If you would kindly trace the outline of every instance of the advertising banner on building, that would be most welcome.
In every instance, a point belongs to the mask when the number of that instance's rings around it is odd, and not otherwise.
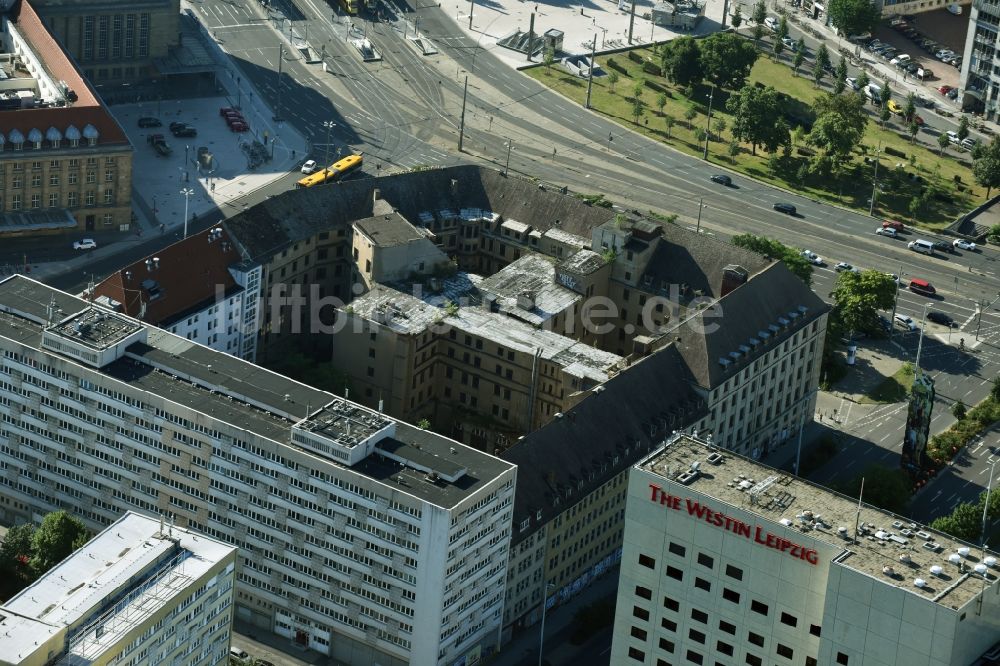
[[[915,378],[911,391],[905,428],[901,459],[901,467],[909,469],[921,469],[926,461],[926,450],[935,396],[934,381],[928,374],[920,374]]]

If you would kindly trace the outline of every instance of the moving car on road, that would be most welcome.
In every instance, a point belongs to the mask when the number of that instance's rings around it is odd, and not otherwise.
[[[303,164],[301,168],[301,173],[308,175],[314,173],[317,168],[317,161],[309,159]]]
[[[825,262],[823,260],[820,256],[813,252],[809,250],[803,250],[801,254],[808,262],[814,265],[819,266],[823,266]]]
[[[928,281],[918,278],[914,278],[910,280],[909,289],[915,293],[927,296],[932,296],[936,294],[936,289]]]
[[[138,119],[138,127],[143,128],[147,128],[158,127],[162,126],[162,122],[158,118],[152,117],[142,117]]]
[[[835,267],[835,271],[840,272],[861,272],[856,268],[851,265],[851,264],[844,262],[839,262]]]
[[[730,176],[723,174],[717,174],[711,176],[711,181],[728,187],[732,185],[732,180]]]
[[[930,311],[927,315],[927,319],[933,322],[951,328],[955,321],[947,314],[937,311]]]
[[[890,227],[880,227],[875,230],[875,234],[884,236],[889,237],[894,239],[898,237],[896,230]]]
[[[778,202],[773,204],[773,210],[789,215],[793,216],[797,214],[797,211],[795,206],[791,204],[787,203]]]
[[[918,328],[912,318],[906,315],[902,314],[895,314],[894,319],[895,323],[902,326],[910,331],[914,331]]]
[[[894,229],[898,233],[904,231],[905,225],[899,221],[891,220],[886,220],[882,222],[882,228],[890,228]]]
[[[961,239],[955,239],[953,242],[953,247],[968,251],[976,251],[977,247],[975,243]]]
[[[81,250],[96,249],[97,245],[93,239],[89,238],[85,238],[79,241],[75,241],[73,244],[73,249],[77,250]]]

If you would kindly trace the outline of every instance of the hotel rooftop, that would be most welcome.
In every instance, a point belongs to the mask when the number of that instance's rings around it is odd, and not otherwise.
[[[682,434],[663,449],[639,463],[638,467],[770,521],[784,525],[790,530],[842,549],[836,563],[949,608],[959,610],[988,587],[995,585],[1000,571],[997,555],[878,508],[864,504],[859,507],[857,500]]]

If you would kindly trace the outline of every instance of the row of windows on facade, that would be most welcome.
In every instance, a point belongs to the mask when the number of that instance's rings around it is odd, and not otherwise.
[[[150,76],[152,72],[150,67],[130,67],[97,68],[95,69],[85,69],[83,73],[85,78],[90,81],[111,80],[115,80],[125,78],[145,78]]]
[[[144,58],[149,56],[150,14],[120,14],[83,17],[81,60],[85,62],[95,60],[102,61],[110,59],[114,60],[137,57]]]
[[[652,589],[636,584],[634,592],[637,604],[633,606],[632,616],[646,623],[650,618],[650,611],[641,604],[641,600],[652,601]],[[770,607],[762,601],[751,599],[749,608],[752,612],[767,618],[770,613]],[[714,572],[715,558],[703,552],[697,552],[695,561],[699,565]],[[736,581],[743,581],[744,571],[735,565],[726,563],[724,575]],[[692,608],[689,613],[692,620],[707,627],[709,623],[708,613],[698,608]],[[721,597],[732,604],[739,604],[742,596],[740,592],[724,586]],[[683,582],[685,571],[668,563],[665,569],[665,576]],[[667,611],[677,614],[681,612],[680,601],[664,595],[663,606]],[[798,627],[799,619],[790,613],[781,610],[779,619],[782,624],[792,628]],[[686,558],[687,548],[681,544],[670,541],[667,552],[680,558]],[[640,553],[638,557],[639,565],[653,570],[657,568],[655,557]],[[711,593],[712,581],[694,575],[694,588]],[[777,642],[775,650],[778,656],[792,661],[794,654],[793,649]],[[736,625],[721,618],[718,623],[719,630],[735,637],[737,633]],[[747,642],[758,647],[765,647],[765,637],[752,631],[748,631]],[[705,633],[691,627],[687,638],[702,645],[706,644]],[[661,628],[671,633],[677,633],[677,622],[669,617],[662,617]],[[629,658],[645,663],[646,653],[637,647],[629,647]],[[724,641],[717,641],[716,650],[728,656],[734,656],[734,647]],[[703,664],[703,655],[693,649],[685,655],[688,663]],[[630,636],[644,641],[647,637],[647,630],[633,624]],[[659,638],[659,648],[673,654],[675,648],[674,643],[666,638]],[[748,652],[745,661],[750,666],[762,666],[763,660],[758,656]],[[809,634],[817,638],[821,636],[821,626],[814,624],[809,624]],[[838,665],[847,665],[849,661],[848,655],[838,651],[836,659]],[[808,656],[804,659],[806,666],[817,666],[817,658]],[[669,661],[657,659],[657,666],[664,663],[670,665]]]
[[[4,177],[4,184],[10,189],[21,189],[27,181],[30,187],[42,187],[44,178],[41,172],[33,172],[27,180],[21,174],[21,170],[15,168],[9,182]],[[79,172],[70,170],[66,175],[66,185],[76,185],[81,181]],[[59,186],[62,182],[60,172],[49,171],[48,180],[48,186]],[[105,171],[104,182],[114,182],[118,176],[115,167],[107,167]],[[84,180],[88,185],[97,183],[97,172],[93,170],[87,170]],[[41,167],[33,167],[37,171]]]
[[[20,193],[9,194],[8,201],[9,205],[6,209],[12,211],[22,210],[24,206],[24,199]],[[62,193],[52,192],[47,195],[47,207],[52,208],[62,207]],[[66,192],[66,207],[73,208],[81,205],[79,191]],[[43,196],[41,193],[30,194],[28,201],[30,209],[42,209]],[[82,206],[97,206],[97,192],[87,190],[84,194]],[[115,205],[114,190],[104,190],[103,205]],[[0,210],[4,210],[4,198],[0,195]],[[105,219],[109,216],[114,217],[110,214],[106,214]]]

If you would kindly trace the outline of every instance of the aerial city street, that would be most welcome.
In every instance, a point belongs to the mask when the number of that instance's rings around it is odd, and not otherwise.
[[[0,666],[89,663],[266,666],[680,665],[1000,666],[1000,249],[999,4],[986,0],[155,0],[132,5],[91,0],[12,0],[3,5],[0,105]]]

